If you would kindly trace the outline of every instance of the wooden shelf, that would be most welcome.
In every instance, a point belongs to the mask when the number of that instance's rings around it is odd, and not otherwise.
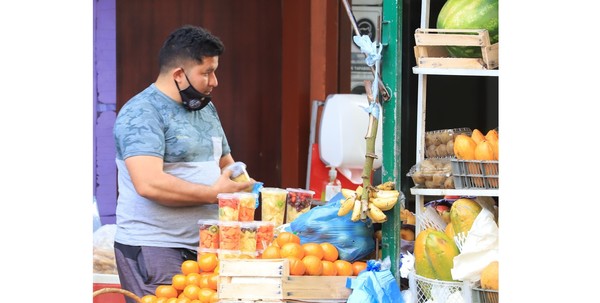
[[[432,68],[420,68],[415,66],[413,69],[413,74],[434,75],[440,75],[463,76],[482,76],[499,77],[499,69],[492,70],[474,69],[454,69]]]

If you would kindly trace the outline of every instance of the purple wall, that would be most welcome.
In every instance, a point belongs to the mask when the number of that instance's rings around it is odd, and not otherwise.
[[[116,5],[115,0],[94,0],[94,69],[94,100],[93,137],[94,135],[93,180],[94,196],[96,197],[99,213],[103,224],[114,224],[117,195],[117,185],[115,157],[116,152],[112,135],[112,130],[116,115]]]

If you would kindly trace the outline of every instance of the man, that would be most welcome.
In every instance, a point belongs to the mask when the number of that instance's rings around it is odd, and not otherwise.
[[[217,193],[242,191],[253,184],[254,180],[239,182],[230,181],[231,171],[222,169],[235,162],[214,106],[211,102],[210,92],[219,85],[215,74],[224,46],[220,40],[201,27],[184,26],[171,33],[164,43],[159,54],[160,71],[156,81],[128,101],[119,112],[114,127],[114,135],[116,143],[119,193],[116,212],[115,254],[121,287],[140,296],[153,293],[158,285],[171,283],[172,275],[180,273],[182,261],[195,258],[199,240],[198,219],[218,219]]]

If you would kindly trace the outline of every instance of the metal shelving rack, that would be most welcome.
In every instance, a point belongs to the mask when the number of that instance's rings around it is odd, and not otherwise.
[[[417,123],[416,162],[417,164],[425,158],[426,105],[427,79],[429,75],[436,76],[436,75],[455,76],[480,76],[499,77],[499,70],[454,69],[430,68],[425,68],[413,67],[413,73],[418,75]],[[419,219],[423,210],[426,196],[462,195],[467,196],[499,196],[499,189],[429,189],[413,187],[410,192],[415,196],[415,211],[417,219],[416,226],[417,234],[421,229]],[[421,28],[429,28],[430,0],[423,0],[421,8]]]

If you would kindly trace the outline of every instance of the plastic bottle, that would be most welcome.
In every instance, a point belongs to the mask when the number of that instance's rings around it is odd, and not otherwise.
[[[329,182],[327,182],[323,191],[322,194],[323,195],[322,200],[327,201],[328,201],[338,193],[341,192],[341,187],[342,189],[341,183],[337,178],[337,171],[334,167],[330,167],[329,174]]]

